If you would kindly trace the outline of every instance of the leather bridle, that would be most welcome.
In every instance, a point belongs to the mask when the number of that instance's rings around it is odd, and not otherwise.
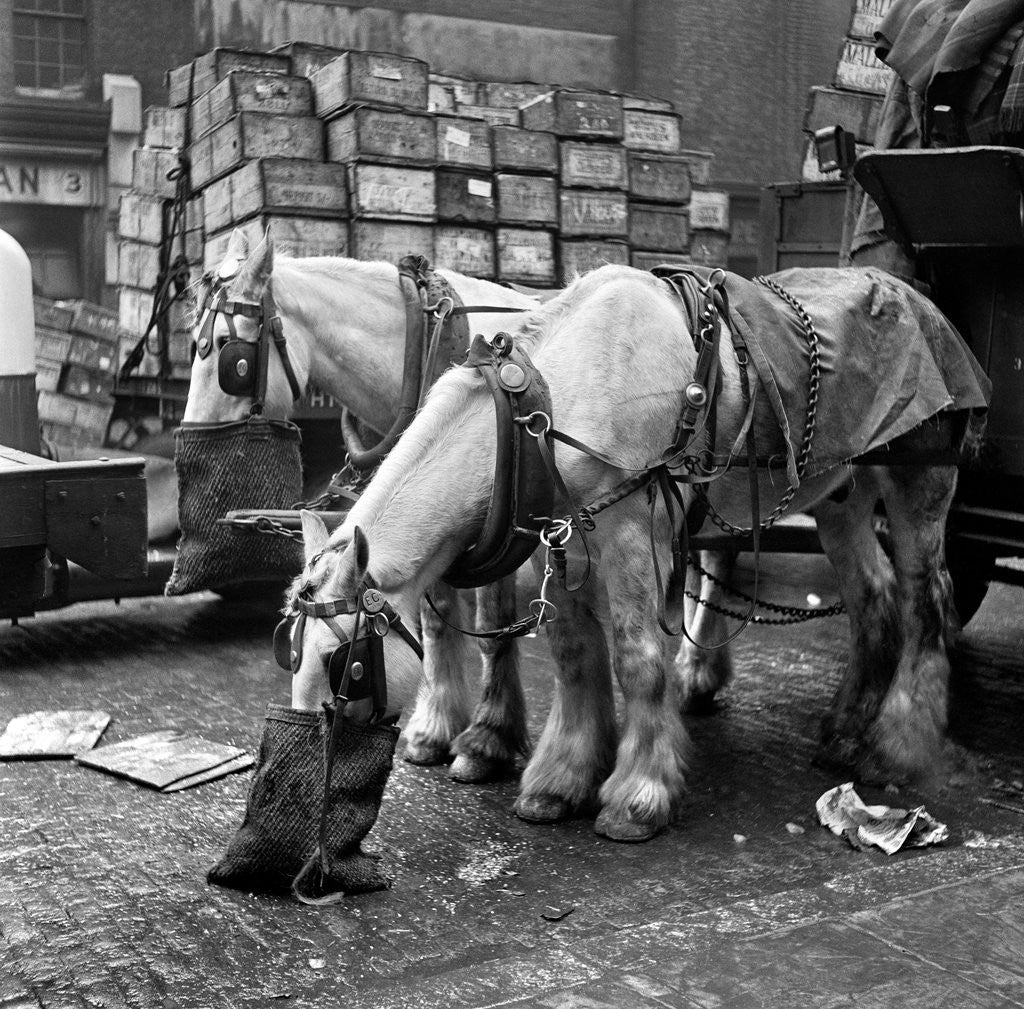
[[[216,342],[213,333],[217,316],[224,316],[229,335],[221,341],[217,352],[218,378],[221,390],[228,395],[252,398],[251,415],[262,414],[267,388],[267,381],[271,343],[276,348],[295,402],[301,398],[303,391],[291,362],[281,320],[268,282],[258,302],[227,298],[226,283],[230,278],[218,277],[211,288],[202,309],[202,315],[196,343],[196,353],[203,360],[213,352]],[[258,327],[258,338],[254,341],[239,338],[234,321],[236,316],[254,319]]]

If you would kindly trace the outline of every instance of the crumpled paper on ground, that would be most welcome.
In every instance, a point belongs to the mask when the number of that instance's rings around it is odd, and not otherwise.
[[[948,827],[937,821],[921,806],[909,810],[880,805],[866,805],[855,791],[850,781],[823,793],[815,804],[820,823],[837,835],[845,836],[848,842],[858,850],[867,845],[875,845],[890,856],[903,847],[920,847],[940,843],[949,837]]]

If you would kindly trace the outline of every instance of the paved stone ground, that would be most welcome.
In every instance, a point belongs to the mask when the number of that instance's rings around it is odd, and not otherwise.
[[[203,876],[239,823],[249,776],[244,774],[168,796],[65,762],[0,763],[0,1008],[206,1009],[357,1004],[363,1008],[536,1005],[540,1007],[1024,1006],[1024,803],[998,785],[1024,778],[1024,684],[1018,589],[994,591],[957,650],[956,773],[930,794],[862,792],[866,800],[906,806],[921,801],[952,830],[946,846],[894,855],[854,850],[815,824],[814,799],[840,779],[812,765],[816,722],[834,687],[847,642],[842,620],[821,621],[796,630],[761,627],[746,631],[736,649],[737,677],[713,715],[689,722],[696,744],[690,791],[676,823],[648,845],[624,846],[601,840],[584,818],[545,828],[523,824],[511,814],[516,782],[458,787],[439,769],[397,764],[372,839],[395,879],[393,889],[321,909],[209,887]],[[288,682],[268,653],[272,614],[203,597],[83,605],[0,631],[0,719],[43,708],[98,707],[114,715],[105,742],[173,726],[254,749],[265,702],[286,699]],[[827,598],[828,578],[810,560],[774,559],[774,599],[802,602],[811,569]],[[525,664],[533,732],[546,712],[549,677],[543,642],[532,642]]]

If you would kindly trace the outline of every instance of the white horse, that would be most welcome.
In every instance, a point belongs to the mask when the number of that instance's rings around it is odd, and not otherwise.
[[[598,574],[572,595],[551,584],[548,595],[560,614],[546,629],[558,670],[552,710],[522,780],[515,812],[529,821],[553,821],[598,803],[595,830],[615,840],[648,839],[668,822],[683,791],[688,743],[674,679],[667,672],[666,640],[659,630],[652,549],[662,572],[668,568],[671,530],[666,508],[657,505],[651,530],[647,495],[633,492],[597,515],[591,546]],[[790,506],[814,514],[827,556],[837,571],[852,630],[848,669],[825,722],[830,754],[891,778],[928,771],[938,758],[946,722],[950,589],[943,556],[944,522],[956,483],[955,465],[923,465],[902,458],[899,466],[840,464],[801,481]],[[588,502],[618,486],[630,470],[660,457],[676,426],[698,357],[678,301],[656,277],[624,267],[604,267],[583,277],[513,331],[550,386],[554,425],[603,453],[604,460],[558,445],[558,466],[570,494]],[[304,515],[307,567],[300,583],[319,600],[353,599],[364,577],[387,597],[407,621],[414,619],[422,595],[478,536],[492,488],[496,440],[493,402],[476,370],[458,367],[445,374],[343,524],[331,536],[313,515]],[[336,634],[323,621],[310,618],[291,696],[294,708],[313,710],[330,697],[321,656],[337,646]],[[892,312],[895,325],[915,326],[912,315],[899,309],[918,296],[875,273],[816,270],[827,299],[835,276],[853,277],[866,291],[872,313]],[[740,437],[747,410],[738,361],[725,351],[717,420],[720,444],[731,445]],[[746,472],[742,467],[711,484],[710,497],[720,512],[739,522],[751,517]],[[392,701],[398,707],[419,672],[413,651],[392,636],[385,640]],[[760,396],[752,412],[758,455],[784,457],[788,449],[768,400]],[[934,416],[893,443],[911,450],[939,445],[955,422],[938,407]],[[848,384],[842,368],[829,369],[840,397],[833,409],[859,412],[872,383]],[[884,502],[892,540],[892,562],[876,539],[871,520],[878,501]],[[768,473],[759,470],[761,517],[767,515],[782,495]],[[898,415],[908,404],[885,398],[891,375],[877,374],[873,385],[883,408]],[[614,714],[612,668],[625,700],[620,734]],[[869,374],[877,355],[868,354],[859,363]],[[351,634],[352,617],[336,619]],[[570,570],[580,557],[570,550]]]
[[[388,431],[394,421],[401,398],[406,334],[406,310],[396,266],[382,262],[364,262],[341,257],[275,258],[270,235],[250,253],[243,233],[233,233],[220,273],[232,277],[228,298],[258,303],[270,284],[299,386],[312,382],[376,430]],[[515,642],[481,641],[483,691],[475,708],[465,638],[444,623],[472,624],[472,600],[460,601],[459,594],[442,583],[431,594],[440,616],[424,605],[421,620],[426,655],[424,688],[405,731],[405,759],[418,764],[440,764],[454,757],[450,776],[461,781],[483,781],[505,772],[530,750]],[[218,379],[217,353],[194,359],[183,422],[211,424],[245,419],[252,399],[222,392]],[[536,297],[492,283],[441,269],[465,305],[530,309],[537,305]],[[512,578],[477,592],[476,621],[479,628],[498,627],[515,608],[515,584]],[[293,395],[279,355],[271,350],[264,413],[269,419],[286,419],[294,413]],[[474,313],[469,316],[471,332],[491,335],[513,324],[516,314]],[[255,320],[238,315],[233,320],[241,339],[255,339]],[[226,321],[219,317],[214,330],[215,345],[225,337]],[[199,288],[197,298],[201,307],[209,286]]]

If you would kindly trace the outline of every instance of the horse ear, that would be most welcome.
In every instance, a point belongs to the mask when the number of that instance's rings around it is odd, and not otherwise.
[[[355,571],[355,581],[360,584],[366,576],[369,563],[369,543],[367,537],[360,527],[356,525],[351,546],[354,551]]]
[[[249,253],[249,243],[246,233],[236,227],[231,233],[223,261],[218,270],[218,274],[225,279],[232,277],[237,273],[238,267],[247,257]]]
[[[269,281],[273,267],[273,246],[269,228],[263,238],[247,260],[239,280],[239,287],[248,294],[255,297],[261,293]]]
[[[328,544],[330,533],[320,516],[313,512],[303,509],[300,513],[305,559],[307,565],[310,560],[325,549]]]

